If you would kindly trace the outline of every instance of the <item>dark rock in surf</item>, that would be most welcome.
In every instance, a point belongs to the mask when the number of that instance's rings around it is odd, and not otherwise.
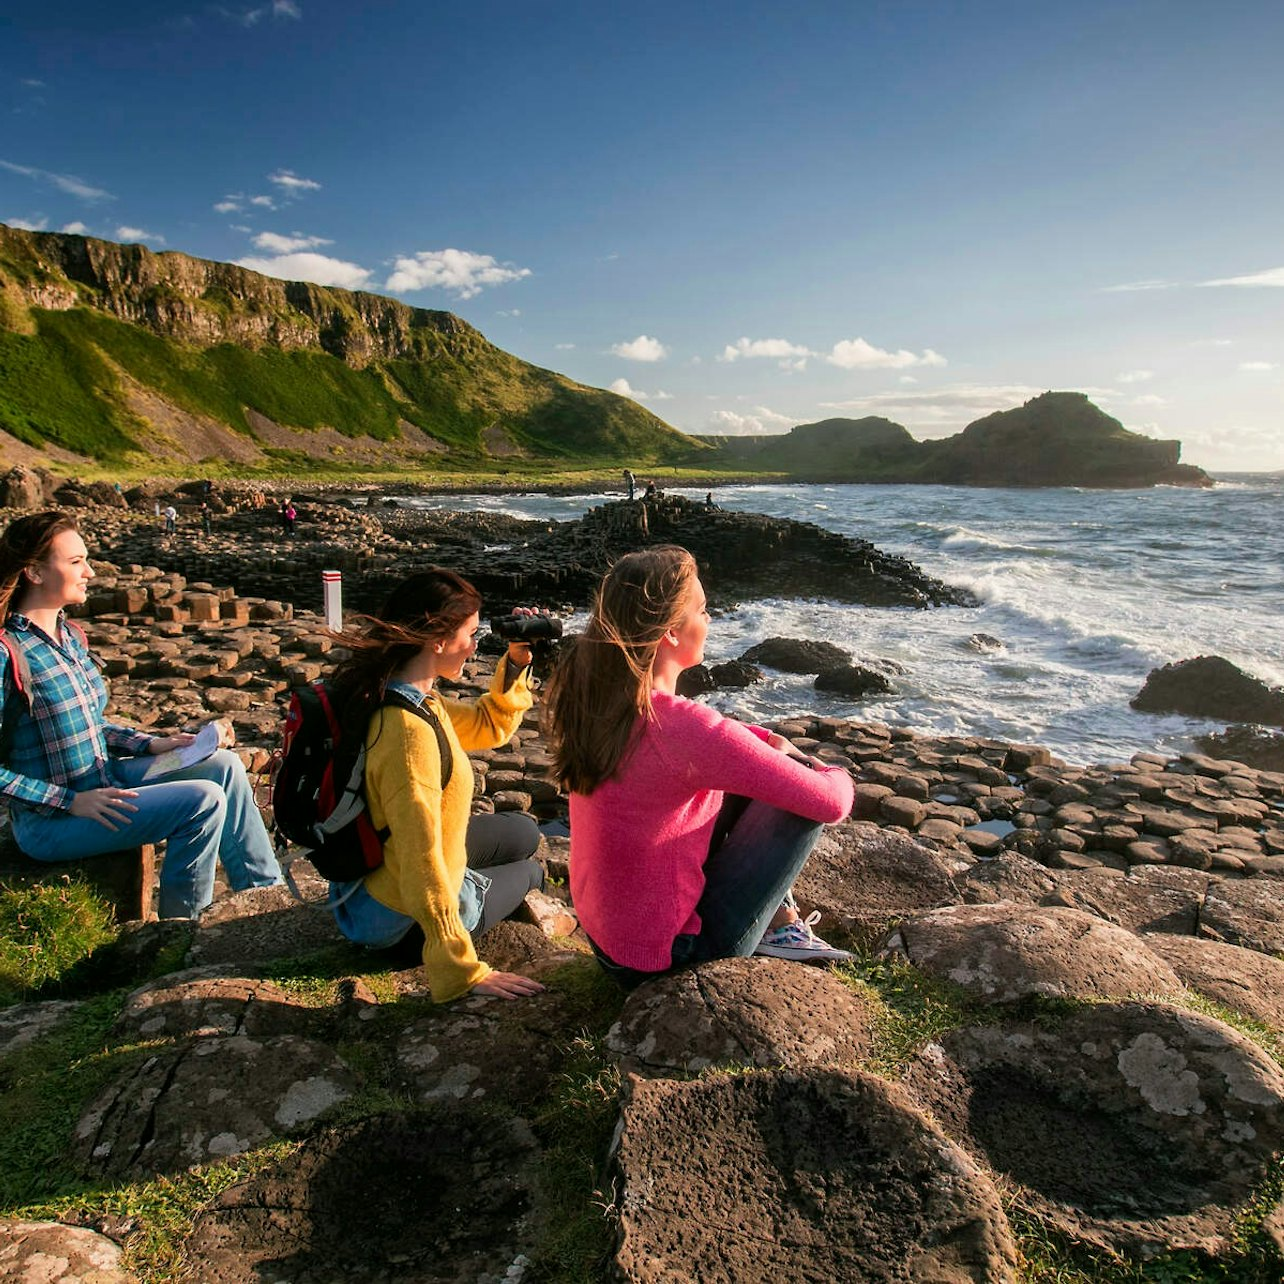
[[[840,695],[858,700],[870,695],[890,694],[894,689],[889,681],[881,674],[859,665],[844,665],[839,667],[825,669],[817,675],[814,685],[817,690]]]
[[[771,637],[745,651],[740,658],[742,662],[758,664],[784,672],[800,674],[817,674],[826,670],[851,665],[850,656],[840,648],[829,642],[778,637]]]
[[[1130,703],[1133,708],[1143,712],[1171,713],[1229,721],[1284,726],[1284,690],[1272,687],[1246,673],[1230,662],[1219,656],[1200,656],[1152,670],[1139,694]]]

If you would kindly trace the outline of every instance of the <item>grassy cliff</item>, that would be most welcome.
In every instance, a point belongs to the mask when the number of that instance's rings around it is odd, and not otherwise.
[[[505,353],[452,313],[416,309],[382,296],[275,280],[232,265],[63,234],[23,232],[0,225],[0,429],[32,448],[55,447],[101,463],[233,459],[250,468],[284,455],[370,464],[483,467],[492,460],[658,463],[703,449],[630,399],[579,384]]]

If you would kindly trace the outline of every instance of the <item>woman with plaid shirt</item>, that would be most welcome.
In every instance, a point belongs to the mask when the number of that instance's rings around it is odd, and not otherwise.
[[[168,842],[160,879],[159,913],[162,918],[196,918],[212,899],[216,860],[222,862],[233,890],[280,883],[281,874],[243,765],[227,748],[192,766],[142,783],[152,757],[191,743],[192,735],[156,736],[103,721],[109,693],[79,629],[65,619],[65,608],[85,601],[92,570],[73,516],[53,510],[17,519],[0,535],[0,619],[4,620],[4,646],[0,648],[0,795],[7,797],[15,836],[21,849],[36,860],[60,861],[82,859],[144,843]]]

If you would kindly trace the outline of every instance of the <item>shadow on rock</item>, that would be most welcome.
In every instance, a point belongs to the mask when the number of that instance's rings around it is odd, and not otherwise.
[[[1220,1022],[1159,1004],[1099,1004],[1074,1015],[1055,1029],[1028,1023],[962,1029],[925,1048],[905,1075],[905,1086],[965,1148],[1020,1186],[1020,1202],[1062,1232],[1086,1244],[1139,1256],[1187,1247],[1213,1254],[1225,1252],[1237,1215],[1269,1173],[1284,1140],[1284,1071],[1254,1044]]]
[[[538,1149],[526,1124],[454,1104],[448,1109],[373,1118],[317,1136],[277,1167],[225,1192],[199,1215],[185,1246],[187,1268],[183,1278],[208,1284],[261,1284],[266,1280],[289,1280],[293,1284],[330,1284],[337,1280],[360,1280],[368,1284],[467,1284],[484,1279],[504,1280],[510,1268],[533,1249],[545,1218],[537,1179]]]

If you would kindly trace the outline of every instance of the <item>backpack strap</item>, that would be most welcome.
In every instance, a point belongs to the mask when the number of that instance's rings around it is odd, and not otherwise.
[[[0,645],[7,654],[9,663],[6,669],[6,691],[3,713],[0,717],[0,762],[7,760],[17,710],[10,709],[10,695],[16,695],[28,709],[31,703],[31,670],[24,651],[7,629],[0,629]]]
[[[433,728],[438,742],[441,765],[441,789],[444,791],[453,773],[453,751],[440,719],[429,705],[419,703],[395,690],[387,693],[380,707],[394,707],[407,710],[430,724]]]

